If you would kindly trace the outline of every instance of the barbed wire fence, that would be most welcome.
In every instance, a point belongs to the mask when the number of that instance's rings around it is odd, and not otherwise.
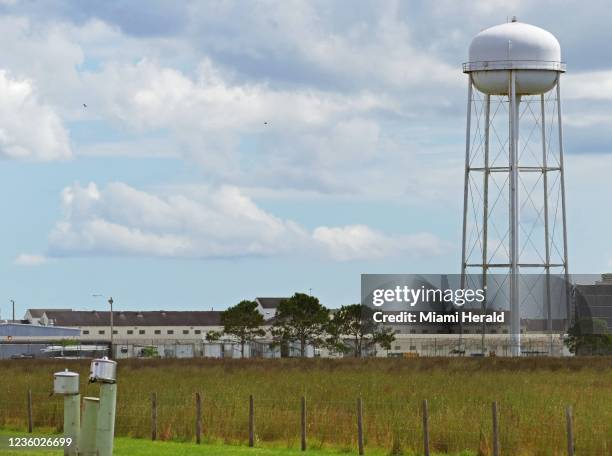
[[[479,420],[453,424],[438,398],[425,399],[420,403],[393,400],[367,401],[358,396],[351,400],[316,400],[300,395],[289,401],[251,395],[246,397],[217,397],[212,393],[204,394],[200,391],[166,393],[142,389],[141,393],[119,398],[116,411],[116,435],[155,440],[174,440],[256,446],[268,443],[284,442],[288,448],[299,448],[305,451],[330,447],[359,454],[367,454],[369,448],[383,448],[396,455],[411,451],[420,454],[471,452],[481,455],[520,454],[539,454],[545,449],[551,454],[573,454],[605,455],[612,454],[612,437],[610,423],[601,423],[587,435],[576,432],[574,422],[581,419],[570,405],[556,407],[558,419],[537,423],[537,428],[527,435],[521,425],[521,411],[515,406],[498,401],[491,403],[466,403],[466,407],[478,407]],[[0,402],[0,428],[57,433],[62,431],[63,403],[60,396],[53,396],[49,392],[29,389],[26,397],[7,396]]]

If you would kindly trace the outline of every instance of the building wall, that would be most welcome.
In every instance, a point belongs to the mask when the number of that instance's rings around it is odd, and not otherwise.
[[[222,331],[223,328],[219,326],[114,326],[114,333],[113,338],[116,342],[121,341],[126,341],[155,340],[160,341],[183,340],[194,340],[199,341],[204,340],[207,332],[212,331]],[[110,325],[108,326],[81,326],[77,328],[81,330],[81,340],[85,341],[104,340],[110,340]]]
[[[78,330],[74,328],[39,326],[27,324],[13,323],[2,323],[0,326],[0,340],[5,341],[8,339],[17,340],[45,339],[78,338],[79,334]]]

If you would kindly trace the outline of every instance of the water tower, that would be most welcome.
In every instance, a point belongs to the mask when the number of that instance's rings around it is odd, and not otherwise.
[[[550,283],[552,274],[567,278],[568,270],[564,174],[560,93],[560,79],[565,70],[558,41],[551,33],[535,26],[519,22],[514,17],[511,22],[485,29],[474,37],[469,48],[469,61],[463,65],[463,72],[468,75],[468,95],[462,251],[462,287],[474,286],[469,281],[478,276],[479,286],[486,286],[489,294],[496,290],[498,303],[502,298],[510,311],[510,352],[516,356],[521,354],[521,310],[533,289],[521,284],[525,274],[539,274],[547,284],[546,298],[537,298],[542,305],[541,311],[552,337],[552,319]],[[570,314],[567,307],[564,317],[569,318]]]

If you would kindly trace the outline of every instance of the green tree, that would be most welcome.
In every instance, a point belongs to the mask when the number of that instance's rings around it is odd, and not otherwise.
[[[222,332],[218,331],[211,330],[206,333],[205,338],[207,342],[213,343],[219,341],[222,335]]]
[[[606,321],[602,319],[592,318],[585,318],[576,321],[574,325],[569,330],[565,343],[568,347],[570,351],[576,355],[607,355],[612,354],[612,335],[608,334],[608,330]]]
[[[152,346],[142,347],[142,356],[151,358],[152,357],[159,357],[157,347]]]
[[[295,293],[292,297],[281,301],[278,306],[272,330],[272,334],[277,344],[280,344],[297,341],[300,347],[300,356],[304,358],[307,344],[316,347],[322,345],[324,341],[324,336],[326,328],[329,322],[329,310],[322,305],[316,297],[301,293]]]
[[[221,321],[224,327],[224,333],[236,337],[241,345],[241,358],[244,358],[244,349],[247,342],[251,342],[257,337],[265,336],[265,332],[262,327],[264,320],[263,315],[257,311],[257,304],[255,301],[244,300],[236,305],[225,310],[221,315]]]
[[[348,353],[352,351],[355,357],[362,357],[373,347],[379,346],[384,349],[389,350],[393,341],[395,340],[395,333],[389,328],[384,327],[374,321],[373,316],[374,311],[370,307],[360,304],[353,304],[341,307],[334,315],[328,326],[327,334],[329,334],[328,345],[331,348]]]

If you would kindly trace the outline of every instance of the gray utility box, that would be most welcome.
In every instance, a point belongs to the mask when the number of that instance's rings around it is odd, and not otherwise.
[[[91,363],[90,368],[89,381],[91,382],[116,383],[116,370],[117,362],[110,360],[106,357],[98,359],[94,359]]]
[[[58,372],[54,374],[54,384],[53,391],[55,394],[66,395],[72,395],[79,394],[79,374],[75,372],[68,371],[68,369],[62,372]]]

